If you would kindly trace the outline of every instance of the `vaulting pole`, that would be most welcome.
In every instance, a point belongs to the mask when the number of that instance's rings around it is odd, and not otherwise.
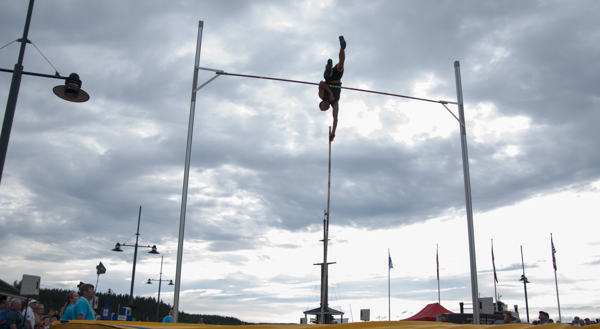
[[[324,233],[324,254],[321,289],[321,323],[326,325],[325,316],[325,310],[328,305],[328,266],[327,260],[328,238],[329,225],[330,203],[331,174],[331,137],[330,139],[331,131],[331,126],[329,126],[329,133],[327,137],[329,141],[329,155],[328,178],[328,187],[327,202],[326,219],[326,223]]]

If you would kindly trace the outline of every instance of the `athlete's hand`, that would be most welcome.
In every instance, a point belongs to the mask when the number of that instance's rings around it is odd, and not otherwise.
[[[330,136],[330,141],[333,141],[335,137],[335,133],[331,133]]]

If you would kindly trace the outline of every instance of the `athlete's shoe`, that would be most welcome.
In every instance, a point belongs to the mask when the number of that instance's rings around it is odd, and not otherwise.
[[[328,59],[327,64],[325,69],[325,73],[327,77],[328,77],[332,76],[333,72],[333,68],[332,59]]]
[[[345,41],[343,36],[339,36],[340,43],[340,47],[343,49],[346,49],[346,41]]]

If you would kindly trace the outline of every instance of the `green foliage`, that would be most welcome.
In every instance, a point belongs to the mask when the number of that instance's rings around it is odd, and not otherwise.
[[[250,324],[233,317],[229,317],[214,315],[189,314],[182,311],[179,315],[178,323],[198,323],[201,316],[206,324],[229,325],[241,325]],[[51,289],[41,288],[38,296],[31,296],[35,299],[42,303],[46,310],[53,307],[58,313],[66,302],[66,295],[71,291],[60,289]],[[135,297],[133,302],[134,306],[132,313],[135,320],[145,321],[147,317],[153,323],[156,319],[157,300],[153,297]],[[100,315],[100,309],[106,307],[106,299],[109,298],[109,307],[112,308],[113,313],[119,313],[120,308],[129,305],[129,295],[125,294],[110,294],[97,292],[96,294],[99,298],[99,309],[95,312]],[[159,314],[158,321],[161,322],[163,318],[167,315],[172,307],[170,304],[166,304],[161,301],[159,308]]]

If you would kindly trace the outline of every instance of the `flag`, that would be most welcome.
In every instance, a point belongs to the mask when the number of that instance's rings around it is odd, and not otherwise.
[[[555,255],[556,251],[555,247],[554,246],[552,236],[551,237],[551,242],[552,256],[553,266],[555,271],[557,270],[556,259]]]
[[[439,261],[438,256],[437,245],[436,247],[436,257],[437,273],[437,279],[439,282]]]
[[[493,250],[493,245],[492,243],[491,254],[492,252],[492,257],[493,269],[495,282],[498,283],[498,281],[496,273],[495,264],[495,260]]]
[[[393,265],[391,257],[389,250],[388,251],[389,264],[389,269],[392,269],[393,267]]]

